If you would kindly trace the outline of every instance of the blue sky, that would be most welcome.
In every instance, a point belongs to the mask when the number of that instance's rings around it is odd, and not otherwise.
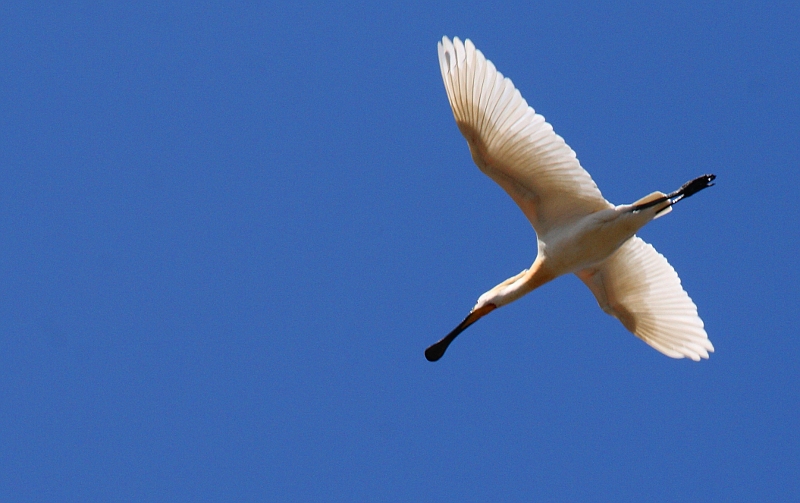
[[[0,7],[0,466],[0,500],[22,501],[793,501],[800,492],[800,367],[798,159],[800,155],[800,8],[796,2],[670,2],[670,6],[596,2],[328,3],[80,3],[69,6],[28,2]],[[717,173],[717,184],[640,232],[673,264],[701,313],[716,351],[707,362],[673,361],[645,345],[599,309],[590,292],[575,277],[563,277],[471,326],[436,365],[425,361],[422,350],[457,325],[483,291],[531,264],[535,254],[535,233],[512,201],[474,166],[450,111],[437,64],[436,42],[444,35],[471,39],[569,143],[610,202],[625,203],[657,190],[667,191],[704,172]]]

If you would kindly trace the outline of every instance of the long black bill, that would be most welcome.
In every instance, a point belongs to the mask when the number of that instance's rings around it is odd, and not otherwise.
[[[447,335],[439,341],[429,347],[425,351],[425,356],[428,361],[433,362],[437,361],[442,357],[449,346],[456,337],[467,328],[479,319],[496,308],[495,304],[486,304],[480,308],[470,312],[460,324]]]

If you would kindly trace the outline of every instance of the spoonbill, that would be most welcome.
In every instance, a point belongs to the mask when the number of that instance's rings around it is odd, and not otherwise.
[[[672,358],[689,358],[697,362],[714,350],[693,302],[683,288],[676,272],[662,255],[634,234],[645,224],[670,212],[674,204],[712,185],[716,175],[702,175],[670,193],[654,192],[631,204],[615,206],[604,199],[590,175],[580,166],[575,153],[543,118],[531,108],[517,90],[471,42],[445,37],[438,43],[439,63],[446,91],[458,128],[466,139],[475,164],[510,195],[531,223],[537,235],[538,253],[531,267],[509,278],[480,296],[468,315],[455,329],[424,352],[428,361],[437,361],[459,334],[482,317],[562,275],[574,273],[589,287],[603,311],[616,318],[631,332],[658,351]]]

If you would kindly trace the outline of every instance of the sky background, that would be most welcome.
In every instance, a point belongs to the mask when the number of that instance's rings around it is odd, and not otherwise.
[[[632,6],[627,2],[275,2],[5,3],[0,9],[0,489],[1,501],[374,501],[796,501],[800,494],[800,297],[798,293],[800,113],[800,5],[796,2],[674,2]],[[531,264],[536,252],[535,233],[511,199],[475,167],[449,107],[438,67],[436,43],[444,35],[470,38],[568,142],[610,202],[627,204],[655,190],[669,191],[701,173],[717,173],[717,183],[639,233],[669,259],[698,307],[716,351],[708,361],[671,360],[650,348],[599,309],[589,290],[574,276],[559,279],[473,325],[435,365],[422,352],[461,321],[481,293]]]

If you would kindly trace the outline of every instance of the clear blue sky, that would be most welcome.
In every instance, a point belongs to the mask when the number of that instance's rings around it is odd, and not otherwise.
[[[29,501],[795,501],[800,493],[800,297],[798,293],[800,113],[800,5],[796,2],[673,2],[648,6],[593,2],[424,2],[412,3],[222,2],[152,3],[4,4],[0,13],[0,501]],[[671,261],[698,307],[716,351],[708,361],[671,360],[645,345],[599,309],[590,292],[574,276],[560,279],[482,320],[462,335],[438,364],[427,363],[422,350],[457,325],[483,291],[532,263],[536,234],[512,201],[474,166],[450,111],[438,68],[436,43],[443,35],[471,38],[568,142],[611,202],[631,202],[654,190],[671,190],[702,172],[717,173],[718,185],[687,201],[640,233]]]

